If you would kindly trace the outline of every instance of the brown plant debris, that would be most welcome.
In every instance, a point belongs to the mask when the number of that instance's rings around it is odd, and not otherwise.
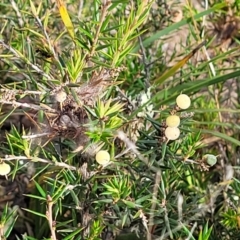
[[[50,139],[46,142],[56,137],[60,137],[74,140],[78,146],[85,146],[89,140],[85,133],[87,129],[86,124],[90,121],[85,107],[93,107],[97,99],[101,98],[105,91],[108,86],[114,85],[112,80],[119,75],[119,72],[123,69],[119,68],[116,69],[103,69],[98,72],[97,71],[93,72],[91,77],[89,81],[78,86],[79,85],[72,87],[72,83],[66,83],[62,86],[60,86],[53,90],[51,94],[55,97],[55,101],[48,111],[46,106],[44,112],[47,120],[43,124],[44,130]]]
[[[234,15],[235,14],[231,11],[227,11],[229,12],[227,14],[223,14],[211,20],[212,25],[207,32],[207,35],[211,37],[215,37],[214,41],[212,42],[212,46],[216,47],[217,45],[221,50],[225,51],[235,43],[235,38],[239,38],[240,36],[239,29],[240,31],[240,19],[239,17]]]

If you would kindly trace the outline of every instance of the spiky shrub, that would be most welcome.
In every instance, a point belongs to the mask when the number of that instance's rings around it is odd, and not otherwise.
[[[180,106],[177,98],[182,92],[187,96],[213,84],[220,84],[229,79],[239,75],[239,71],[232,70],[228,75],[218,71],[215,77],[208,78],[207,63],[203,62],[196,66],[186,65],[187,61],[198,51],[198,47],[169,70],[159,69],[157,62],[151,63],[151,52],[155,49],[148,46],[155,40],[188,23],[192,26],[198,27],[200,18],[225,8],[225,4],[221,3],[201,13],[194,13],[190,7],[184,10],[189,18],[175,20],[175,24],[165,28],[143,41],[143,37],[149,36],[146,27],[152,11],[152,4],[145,1],[130,2],[126,1],[89,1],[79,6],[77,1],[66,7],[62,1],[58,0],[56,4],[45,1],[37,3],[31,1],[1,2],[1,10],[4,21],[1,22],[1,97],[0,101],[2,105],[1,118],[2,131],[0,173],[5,176],[1,178],[1,219],[0,230],[1,238],[18,239],[110,239],[112,234],[117,235],[119,239],[133,239],[140,235],[149,239],[155,238],[168,239],[185,238],[212,239],[237,236],[239,225],[239,211],[238,207],[239,183],[237,179],[229,182],[233,175],[233,168],[230,164],[226,169],[225,176],[217,175],[214,166],[219,152],[213,151],[206,154],[206,149],[201,148],[202,134],[213,134],[234,144],[240,144],[237,140],[213,130],[220,130],[216,114],[202,118],[202,112],[207,112],[207,105],[203,103],[204,111],[196,107],[202,105],[201,98],[191,105],[191,110]],[[175,73],[185,65],[187,66],[180,73],[185,81],[183,85]],[[189,70],[193,76],[200,76],[201,81],[193,82]],[[201,129],[201,123],[211,128],[211,130]],[[227,53],[221,53],[221,59],[226,59]],[[170,122],[173,115],[178,124]],[[149,53],[144,51],[144,47],[148,47]],[[214,117],[214,124],[208,122]],[[156,59],[160,53],[156,50]],[[193,117],[199,121],[192,122]],[[9,181],[4,178],[8,174]]]

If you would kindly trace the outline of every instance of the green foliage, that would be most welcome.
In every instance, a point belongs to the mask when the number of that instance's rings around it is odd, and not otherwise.
[[[222,219],[221,223],[228,228],[238,229],[239,227],[239,213],[238,213],[232,209],[228,209],[227,211],[222,214],[223,221]]]
[[[113,180],[109,180],[108,183],[104,184],[104,186],[106,189],[107,190],[102,193],[104,195],[111,195],[112,198],[114,202],[119,202],[117,201],[121,200],[124,202],[129,196],[131,192],[131,186],[129,186],[129,181],[127,177],[124,177],[124,179],[117,179],[116,176]]]
[[[7,238],[10,234],[16,222],[18,216],[17,215],[17,206],[13,208],[11,208],[6,204],[1,215],[0,228],[2,237],[4,238],[2,239],[7,239]]]
[[[198,240],[208,240],[210,237],[212,231],[212,227],[209,228],[208,225],[208,223],[206,223],[203,229],[204,230],[201,230],[199,235]]]

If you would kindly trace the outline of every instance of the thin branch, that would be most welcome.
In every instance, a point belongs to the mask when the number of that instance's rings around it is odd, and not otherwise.
[[[150,71],[149,66],[150,66],[148,62],[147,64],[147,59],[145,49],[142,42],[141,36],[139,36],[138,39],[139,39],[139,43],[142,55],[142,61],[144,66],[145,74],[144,83],[145,81],[145,91],[147,91],[151,86],[149,79],[150,81]]]
[[[167,233],[168,233],[171,239],[173,239],[173,233],[171,229],[169,220],[168,215],[167,207],[165,205],[164,210],[164,218],[166,226],[166,227],[168,231]]]
[[[47,74],[36,65],[32,64],[29,60],[23,57],[20,53],[10,46],[6,44],[3,40],[0,40],[0,44],[10,51],[10,52],[14,54],[14,56],[20,59],[21,59],[28,65],[38,73],[40,74],[49,80],[51,80],[50,76]]]
[[[27,160],[35,162],[40,162],[45,163],[59,167],[64,168],[75,171],[78,171],[78,168],[67,164],[62,162],[54,162],[50,160],[45,159],[37,157],[32,157],[18,156],[6,155],[4,159],[3,157],[2,160],[10,161],[17,160]]]
[[[18,18],[18,22],[20,27],[22,28],[24,26],[24,22],[20,11],[19,10],[18,5],[13,1],[15,0],[10,0],[11,3],[14,11],[15,11]]]
[[[100,19],[96,32],[93,42],[89,56],[89,57],[93,56],[97,43],[99,38],[100,32],[103,22],[105,19],[108,12],[109,11],[107,11],[109,7],[111,2],[110,1],[106,1],[106,2],[102,4],[101,18]]]
[[[191,229],[190,233],[189,231],[189,236],[185,239],[188,240],[194,239],[194,238],[193,234],[195,229],[196,229],[197,225],[197,223],[196,221]]]
[[[118,131],[117,133],[117,137],[125,143],[129,149],[131,149],[132,152],[136,154],[139,159],[146,164],[149,168],[150,169],[155,172],[157,172],[161,169],[153,166],[151,166],[151,165],[148,159],[147,159],[137,150],[137,146],[129,139],[127,137],[123,131]]]
[[[82,12],[83,8],[83,5],[84,1],[79,1],[78,14],[78,19],[82,18],[81,17]]]
[[[5,88],[4,87],[4,86],[0,84],[0,87],[3,89],[0,89],[0,92],[13,93],[16,95],[16,94],[20,94],[22,95],[24,94],[27,95],[29,94],[40,95],[45,93],[41,91],[35,91],[25,90],[27,91],[23,90],[12,90]]]
[[[50,195],[48,195],[47,198],[47,203],[48,209],[46,213],[46,215],[49,225],[51,233],[51,240],[57,240],[56,233],[56,223],[57,222],[53,221],[53,210],[52,212],[53,206],[53,201]]]
[[[38,24],[41,28],[48,43],[48,46],[52,53],[53,53],[54,58],[58,63],[58,58],[53,46],[52,46],[50,38],[46,30],[41,21],[37,15],[34,16]]]
[[[46,136],[51,135],[51,132],[43,132],[45,133],[41,133],[29,135],[24,135],[23,134],[22,139],[30,139],[28,140],[33,139]]]
[[[159,188],[159,184],[161,180],[161,171],[159,170],[156,174],[154,188],[153,187],[152,203],[150,211],[150,215],[148,229],[149,229],[147,235],[147,240],[151,240],[152,238],[152,230],[154,226],[154,212],[156,208],[157,204],[157,197]]]
[[[0,103],[5,104],[12,105],[14,107],[22,107],[31,109],[36,110],[43,110],[54,113],[58,113],[57,112],[56,110],[49,107],[47,107],[44,105],[39,105],[41,106],[34,104],[26,103],[22,103],[12,100],[14,101],[9,101],[2,99],[0,99]]]

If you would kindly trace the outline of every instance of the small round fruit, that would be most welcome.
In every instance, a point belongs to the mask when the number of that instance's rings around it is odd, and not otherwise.
[[[166,125],[169,127],[178,127],[180,124],[180,120],[179,116],[175,115],[170,115],[172,116],[168,116],[166,120]]]
[[[65,101],[67,97],[67,96],[66,92],[62,91],[60,91],[56,93],[55,98],[57,102],[61,103]]]
[[[170,140],[175,140],[180,136],[180,132],[179,128],[175,127],[167,127],[165,130],[165,136]]]
[[[96,160],[99,164],[104,165],[108,163],[109,163],[110,159],[110,155],[107,151],[103,150],[99,150],[101,151],[97,152],[96,156]]]
[[[186,109],[190,107],[191,103],[191,100],[188,95],[184,94],[180,94],[176,99],[177,106],[182,109]]]
[[[0,175],[2,175],[3,176],[8,174],[11,170],[11,169],[10,165],[4,162],[2,163],[0,163]]]
[[[215,165],[217,162],[217,157],[215,155],[209,154],[205,154],[203,157],[203,159],[206,159],[207,164],[211,166]]]

